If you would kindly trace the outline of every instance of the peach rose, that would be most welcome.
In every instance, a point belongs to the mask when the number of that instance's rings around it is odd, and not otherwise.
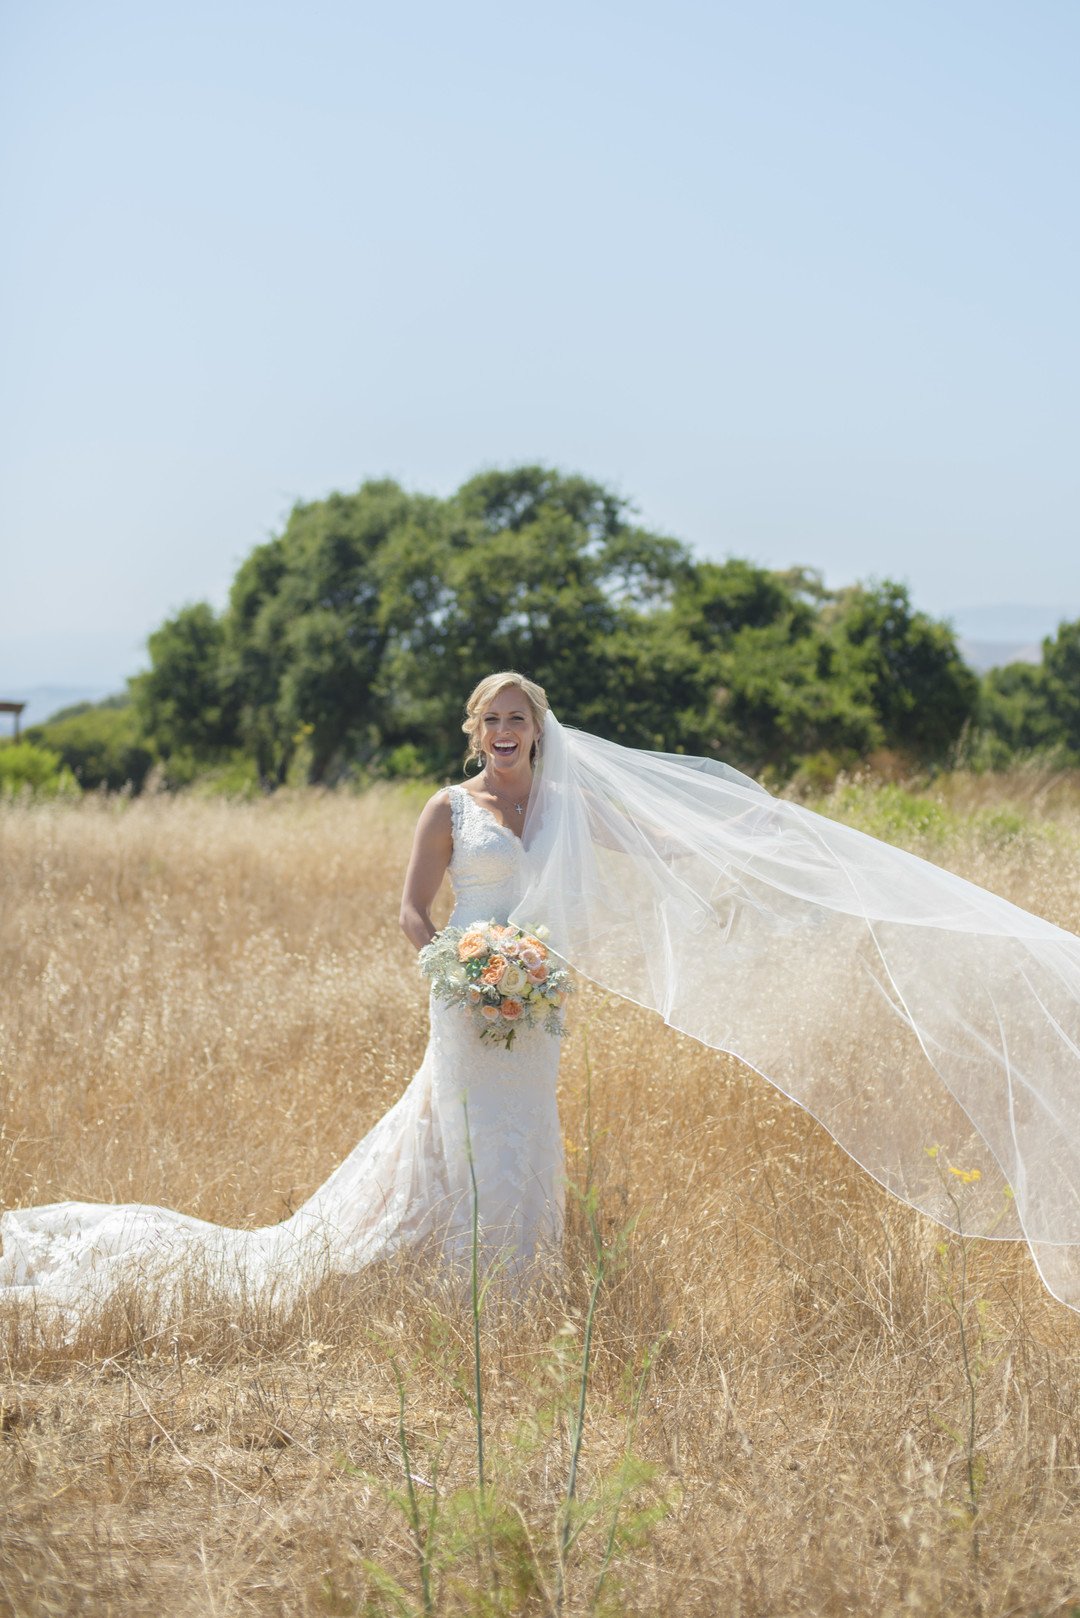
[[[500,1010],[498,1006],[490,1003],[484,1003],[480,1008],[480,1013],[486,1022],[493,1023],[500,1019]]]
[[[467,961],[476,958],[485,953],[486,945],[484,936],[481,932],[474,930],[466,933],[459,942],[458,951],[458,960]]]
[[[483,996],[482,992],[475,984],[468,987],[467,996],[469,1004],[474,1006],[482,1002]]]
[[[501,1015],[505,1020],[514,1021],[521,1017],[524,1010],[524,1004],[521,999],[509,997],[503,1000],[501,1006]]]
[[[504,957],[500,955],[491,955],[487,966],[480,975],[481,982],[488,985],[497,985],[501,982],[507,967],[507,963]]]
[[[546,981],[548,974],[548,967],[546,963],[540,963],[539,965],[528,971],[528,981],[533,984],[540,984]]]

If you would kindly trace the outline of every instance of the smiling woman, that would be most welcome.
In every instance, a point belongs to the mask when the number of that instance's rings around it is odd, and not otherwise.
[[[560,1050],[561,1015],[529,1027],[516,1014],[512,1044],[481,1041],[473,1016],[431,994],[428,1050],[405,1092],[332,1175],[289,1220],[253,1231],[225,1228],[160,1207],[71,1202],[8,1212],[1,1221],[0,1296],[49,1301],[76,1312],[136,1276],[150,1281],[166,1306],[185,1275],[184,1258],[201,1270],[214,1288],[232,1297],[257,1294],[288,1304],[322,1272],[353,1272],[404,1247],[429,1246],[448,1270],[455,1271],[470,1257],[475,1205],[485,1266],[496,1260],[512,1286],[523,1285],[540,1255],[554,1260],[563,1220],[563,1149],[555,1092]],[[480,775],[435,793],[420,815],[402,897],[401,925],[418,950],[435,935],[430,909],[447,874],[456,895],[451,925],[506,921],[527,887],[527,856],[521,834],[548,709],[542,688],[509,671],[484,680],[469,699],[464,729]],[[508,932],[502,949],[507,972],[520,944]]]
[[[464,727],[479,774],[434,794],[419,816],[402,899],[401,926],[418,950],[435,936],[430,910],[446,874],[454,885],[454,927],[483,923],[504,941],[489,982],[528,964],[521,945],[546,925],[552,952],[611,992],[647,1007],[712,1049],[732,1053],[806,1108],[878,1182],[904,1201],[964,1235],[1027,1240],[1048,1288],[1077,1310],[1080,1296],[1080,939],[951,872],[770,793],[718,760],[635,750],[560,725],[539,686],[510,671],[488,677],[470,696]],[[486,1260],[499,1256],[516,1284],[542,1253],[555,1257],[563,1216],[562,1149],[555,1095],[559,1042],[542,1026],[525,1027],[516,1009],[514,1041],[483,1043],[466,1008],[431,996],[427,1053],[404,1093],[331,1177],[290,1220],[256,1231],[227,1230],[159,1208],[67,1203],[3,1215],[0,1278],[22,1295],[69,1302],[149,1265],[167,1289],[185,1252],[203,1259],[223,1288],[293,1298],[318,1267],[352,1272],[401,1247],[430,1243],[451,1270],[469,1254],[476,1211]]]
[[[537,759],[540,751],[544,714],[547,710],[547,699],[541,687],[517,674],[495,674],[480,682],[470,698],[463,727],[470,741],[466,764],[475,760],[481,766],[477,795],[500,815],[512,810],[511,828],[520,834],[524,824]]]

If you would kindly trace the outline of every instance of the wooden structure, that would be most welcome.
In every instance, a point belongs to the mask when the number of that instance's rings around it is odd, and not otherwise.
[[[14,715],[14,739],[18,741],[20,733],[20,717],[26,705],[25,702],[0,701],[0,713],[10,713]]]

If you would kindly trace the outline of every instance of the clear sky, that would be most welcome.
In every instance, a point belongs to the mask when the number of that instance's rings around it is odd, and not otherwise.
[[[411,488],[445,495],[481,467],[537,460],[589,474],[632,498],[644,522],[687,540],[699,555],[820,566],[832,585],[872,576],[903,577],[928,611],[1009,604],[1080,616],[1080,209],[1080,7],[1075,0],[738,0],[547,4],[237,0],[9,0],[0,10],[0,355],[0,681],[119,685],[141,662],[144,637],[169,611],[203,596],[220,606],[237,561],[283,523],[291,504],[388,474]]]

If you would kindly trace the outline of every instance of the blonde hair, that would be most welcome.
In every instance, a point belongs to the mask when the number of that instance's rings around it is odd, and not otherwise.
[[[522,691],[539,732],[543,730],[544,716],[549,710],[547,696],[542,686],[515,671],[503,671],[488,675],[476,685],[469,697],[466,706],[466,718],[461,727],[468,740],[468,747],[465,756],[465,768],[475,759],[480,765],[487,760],[480,743],[483,710],[499,693],[513,686]],[[531,757],[535,760],[538,742],[534,742]]]

